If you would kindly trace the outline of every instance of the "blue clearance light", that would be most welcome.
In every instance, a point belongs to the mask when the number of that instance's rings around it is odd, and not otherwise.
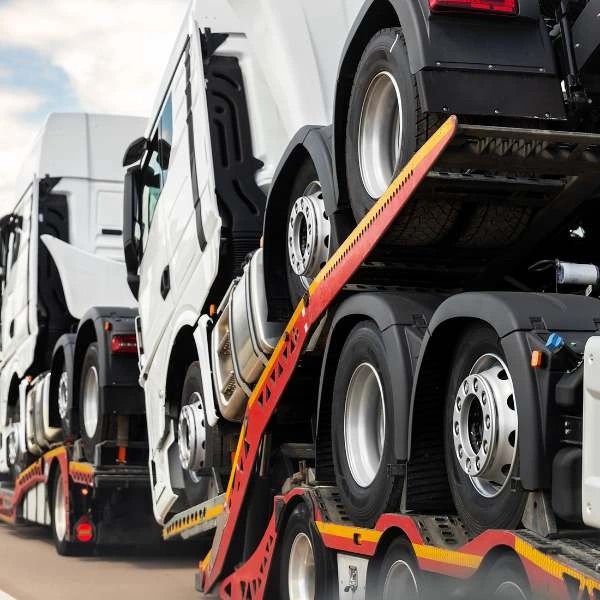
[[[554,352],[558,350],[564,346],[565,342],[563,338],[557,333],[551,333],[546,343],[546,347],[549,351]]]

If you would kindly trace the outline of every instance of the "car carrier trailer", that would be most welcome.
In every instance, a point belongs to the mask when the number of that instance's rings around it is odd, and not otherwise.
[[[56,550],[63,555],[75,555],[89,553],[99,546],[143,546],[160,542],[160,532],[153,519],[150,495],[148,487],[147,444],[131,444],[126,447],[119,447],[113,442],[105,442],[97,447],[97,463],[86,461],[80,444],[60,444],[48,451],[19,474],[14,485],[0,484],[0,520],[13,525],[27,522],[51,527]]]
[[[248,599],[279,597],[279,579],[287,579],[288,598],[423,598],[451,596],[481,598],[596,598],[600,592],[600,535],[595,529],[558,527],[544,492],[530,494],[523,517],[524,530],[489,530],[473,535],[455,514],[382,514],[373,527],[357,526],[345,512],[337,487],[320,483],[306,461],[315,454],[311,444],[283,444],[281,452],[297,460],[300,468],[270,504],[269,460],[274,432],[270,426],[285,390],[296,383],[292,378],[305,350],[322,333],[337,300],[359,270],[364,267],[408,201],[423,184],[445,152],[469,136],[469,130],[452,117],[421,148],[321,270],[298,305],[249,399],[227,487],[217,497],[173,516],[164,526],[163,538],[189,538],[215,529],[213,547],[200,564],[196,579],[197,590],[223,598]],[[530,369],[545,367],[558,340],[546,331],[546,346],[532,352]],[[568,146],[575,162],[589,151],[597,152],[597,136],[583,136]],[[499,135],[499,129],[489,130],[490,138]],[[388,465],[390,477],[395,465]]]

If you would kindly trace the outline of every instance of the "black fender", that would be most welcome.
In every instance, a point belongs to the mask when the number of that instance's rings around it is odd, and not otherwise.
[[[55,427],[60,425],[60,419],[58,413],[58,407],[54,402],[58,397],[58,387],[63,365],[66,370],[68,378],[68,404],[67,408],[69,415],[72,415],[69,420],[69,430],[68,435],[72,435],[76,433],[78,426],[78,414],[72,414],[73,404],[73,391],[72,387],[73,379],[74,351],[75,353],[76,334],[63,334],[57,341],[53,350],[52,355],[50,374],[50,398],[52,399],[51,412],[51,421]]]
[[[374,34],[381,29],[400,26],[406,41],[410,70],[415,75],[423,112],[465,115],[525,117],[543,119],[565,119],[560,79],[557,75],[554,54],[541,14],[538,0],[519,0],[519,17],[478,14],[431,14],[428,0],[367,0],[363,5],[349,33],[340,60],[334,104],[334,162],[342,201],[346,196],[344,146],[346,134],[347,113],[354,77],[364,49]]]
[[[265,281],[270,320],[287,320],[293,309],[290,302],[285,271],[287,215],[290,189],[299,165],[309,157],[314,164],[322,187],[326,211],[332,225],[331,242],[334,249],[346,238],[354,226],[349,212],[338,211],[338,192],[333,173],[332,150],[332,127],[309,126],[300,129],[288,145],[274,175],[266,206],[263,231],[265,273],[270,274]]]
[[[454,345],[468,322],[479,322],[488,325],[495,330],[505,355],[514,385],[519,422],[521,455],[520,483],[527,491],[550,487],[552,458],[559,442],[553,420],[559,416],[554,404],[551,368],[534,369],[529,365],[532,350],[544,350],[548,335],[552,332],[560,333],[569,342],[577,345],[576,349],[582,353],[586,337],[596,332],[600,321],[600,301],[594,298],[563,294],[545,294],[518,292],[468,292],[452,296],[439,306],[432,318],[424,338],[416,372],[411,411],[411,438],[410,461],[419,459],[419,437],[424,437],[423,423],[417,420],[425,398],[430,403],[427,385],[433,379],[432,372],[439,374],[438,386],[447,382]],[[445,386],[442,394],[438,394],[435,426],[438,436],[443,433],[443,410],[446,394]],[[427,414],[433,419],[430,406]]]
[[[116,414],[127,415],[144,414],[144,402],[143,391],[138,382],[139,377],[138,358],[137,353],[129,354],[113,354],[111,350],[111,342],[113,334],[135,334],[135,319],[138,314],[138,310],[122,307],[94,307],[86,312],[79,323],[74,351],[73,372],[73,403],[79,405],[82,366],[85,354],[90,343],[97,342],[100,362],[99,383],[106,411]]]
[[[367,319],[373,321],[381,332],[389,362],[393,366],[394,392],[392,403],[394,412],[395,454],[398,462],[406,462],[409,436],[408,421],[414,372],[422,339],[431,315],[444,298],[438,295],[421,293],[365,292],[351,295],[340,304],[333,315],[327,338],[320,377],[316,432],[317,458],[317,476],[319,480],[332,478],[332,473],[323,468],[324,453],[330,446],[330,406],[337,361],[340,352],[350,330],[359,322]]]

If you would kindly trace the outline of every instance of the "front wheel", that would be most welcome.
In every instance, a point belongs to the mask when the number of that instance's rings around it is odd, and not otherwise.
[[[306,292],[311,282],[329,259],[331,247],[331,224],[327,214],[321,185],[315,168],[311,160],[307,159],[298,170],[290,193],[287,226],[285,230],[286,238],[286,272],[291,303],[295,307]]]
[[[334,382],[331,431],[336,482],[346,511],[353,521],[365,527],[372,527],[382,513],[392,510],[398,510],[402,487],[401,478],[388,472],[388,465],[394,464],[393,438],[392,376],[382,336],[376,325],[368,320],[355,326],[349,335],[340,355]]]
[[[519,474],[519,427],[516,395],[508,365],[496,333],[490,327],[474,326],[464,334],[456,349],[449,384],[445,415],[445,454],[450,488],[458,513],[471,533],[476,534],[488,529],[515,529],[521,521],[527,497],[526,491],[511,487],[511,480]]]
[[[214,468],[218,475],[223,464],[222,457],[221,438],[216,427],[211,427],[207,422],[205,402],[203,398],[202,375],[199,362],[194,362],[189,367],[186,374],[183,387],[178,427],[178,445],[180,462],[182,467],[186,498],[188,506],[194,506],[208,499],[210,494],[212,476],[209,470]]]

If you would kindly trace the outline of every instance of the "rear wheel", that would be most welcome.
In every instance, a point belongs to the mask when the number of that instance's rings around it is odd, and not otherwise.
[[[379,30],[371,39],[364,51],[356,72],[351,94],[346,129],[346,178],[351,207],[355,218],[358,222],[382,195],[413,155],[443,120],[439,115],[426,115],[422,113],[416,79],[410,71],[406,43],[401,28]],[[411,203],[404,210],[391,231],[392,240],[398,243],[421,244],[434,242],[447,232],[457,216],[457,210],[447,202],[437,202],[433,199],[426,202]]]
[[[210,492],[212,476],[206,474],[206,469],[214,468],[218,474],[222,466],[222,458],[221,439],[216,428],[208,425],[202,387],[202,376],[199,362],[194,362],[189,367],[185,376],[178,427],[178,440],[179,456],[183,472],[186,498],[188,506],[194,506],[208,499]]]
[[[307,290],[311,282],[325,264],[330,256],[331,238],[331,227],[328,215],[326,213],[322,190],[316,170],[311,160],[307,159],[297,172],[290,194],[286,232],[286,272],[291,303],[295,307]]]
[[[427,598],[424,588],[424,579],[417,564],[414,554],[409,543],[404,538],[398,538],[390,544],[382,558],[378,570],[375,596],[384,600],[396,600],[400,597],[404,600],[421,600]]]
[[[51,526],[54,544],[58,554],[64,556],[73,555],[77,554],[78,546],[68,540],[69,516],[67,506],[67,502],[68,488],[66,491],[62,475],[60,469],[56,469],[51,490]]]
[[[357,324],[349,335],[340,355],[334,382],[331,431],[336,482],[347,513],[357,523],[364,526],[373,526],[380,515],[389,510],[397,510],[402,487],[400,477],[388,474],[387,465],[393,463],[393,423],[391,371],[381,334],[373,322],[367,321]]]
[[[336,582],[335,571],[335,566],[330,553],[324,546],[317,531],[307,506],[303,502],[293,510],[287,522],[281,546],[279,579],[280,589],[279,597],[283,600],[327,600],[333,597],[333,591],[332,582]]]
[[[483,587],[483,591],[482,598],[488,598],[491,600],[529,600],[532,598],[529,581],[520,560],[513,556],[509,555],[505,555],[496,560],[489,571],[482,573]]]
[[[80,383],[80,427],[85,457],[90,463],[94,461],[95,448],[100,443],[110,438],[112,418],[105,413],[100,383],[100,371],[98,347],[97,343],[93,342],[89,346],[85,354],[82,367]]]
[[[474,326],[464,334],[457,347],[450,378],[445,417],[445,453],[451,491],[458,512],[470,532],[474,534],[490,529],[514,529],[521,521],[527,496],[525,491],[511,488],[511,480],[518,475],[519,463],[518,442],[519,434],[516,396],[510,372],[496,333],[490,327]]]

